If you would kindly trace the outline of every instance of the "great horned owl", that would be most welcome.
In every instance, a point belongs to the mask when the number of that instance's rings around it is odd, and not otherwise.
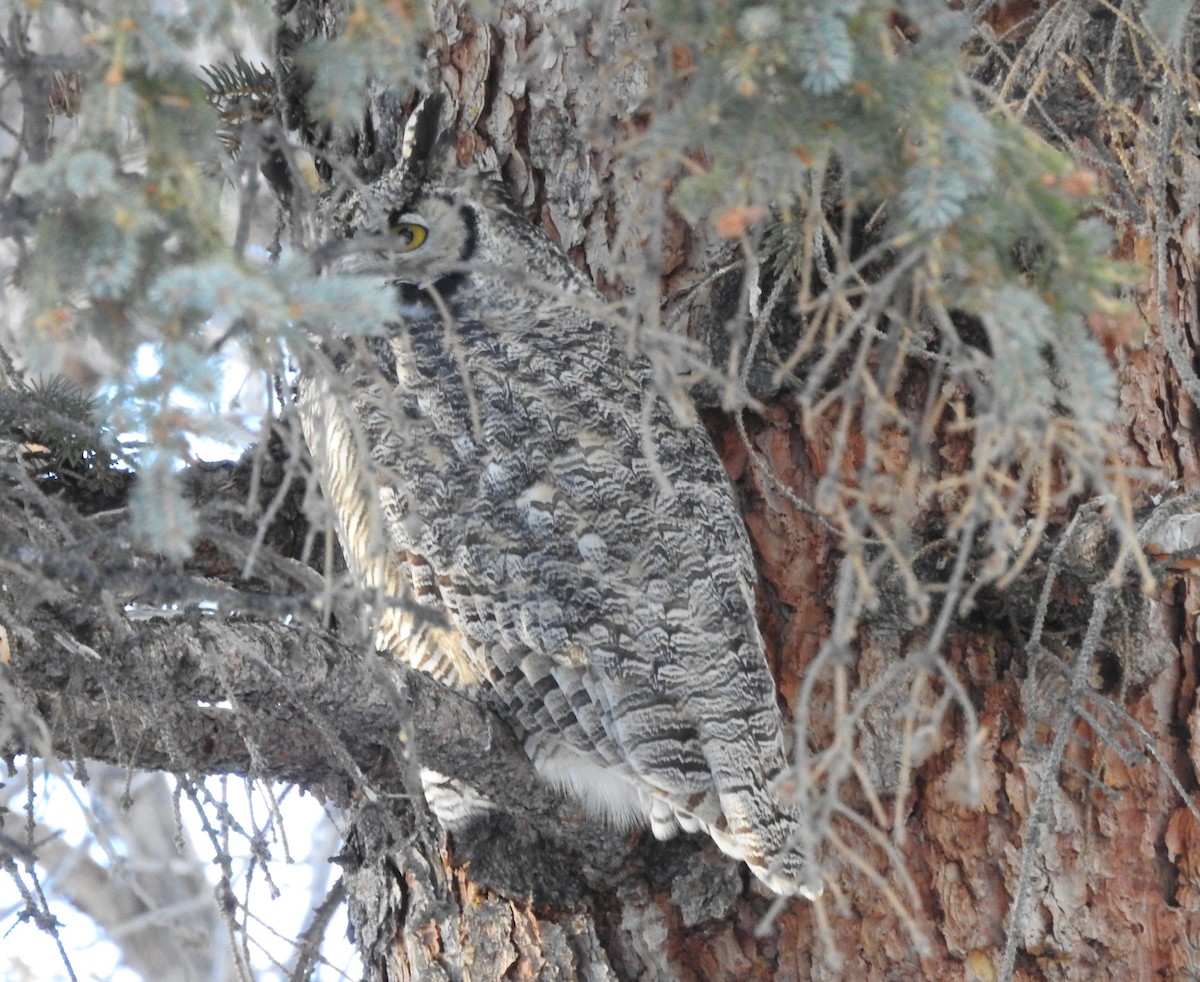
[[[538,772],[597,816],[624,826],[647,822],[658,838],[701,829],[776,892],[814,894],[796,847],[797,821],[774,787],[785,766],[782,721],[754,612],[755,568],[750,544],[725,470],[685,398],[667,393],[649,361],[611,321],[591,280],[480,175],[438,173],[429,136],[419,130],[406,160],[392,173],[328,206],[337,239],[327,250],[336,270],[376,276],[397,291],[397,318],[385,335],[328,343],[324,370],[311,369],[299,386],[303,429],[351,569],[363,587],[399,601],[376,610],[377,646],[494,708],[516,731]],[[412,601],[441,615],[422,617]]]

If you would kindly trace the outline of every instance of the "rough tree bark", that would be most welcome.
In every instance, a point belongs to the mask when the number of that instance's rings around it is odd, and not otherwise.
[[[817,696],[802,695],[805,677],[834,632],[839,544],[780,487],[806,502],[838,455],[864,452],[835,431],[837,419],[803,418],[786,394],[765,395],[743,424],[714,407],[707,420],[739,489],[761,564],[760,612],[784,701],[809,712],[807,739],[819,746],[835,738],[839,687],[887,683],[860,724],[861,756],[884,800],[852,802],[896,832],[893,852],[847,824],[837,826],[863,864],[831,856],[827,897],[818,905],[796,900],[775,911],[744,873],[693,841],[661,845],[582,827],[571,810],[540,790],[500,724],[422,679],[394,678],[353,640],[332,635],[315,615],[280,601],[316,575],[292,560],[303,537],[295,490],[271,485],[271,456],[194,476],[196,498],[216,512],[244,503],[251,486],[293,495],[276,519],[271,562],[243,581],[237,534],[208,537],[192,565],[167,577],[151,560],[119,549],[124,520],[115,503],[39,502],[28,481],[6,464],[13,512],[0,542],[0,660],[8,665],[2,747],[193,772],[231,771],[298,782],[345,804],[356,823],[340,861],[355,928],[373,979],[746,979],[998,977],[1012,935],[1016,978],[1186,978],[1200,958],[1200,823],[1195,812],[1200,680],[1195,661],[1200,592],[1185,563],[1156,566],[1156,595],[1143,598],[1136,577],[1106,593],[1116,539],[1097,511],[1062,512],[1011,590],[980,593],[972,612],[948,625],[938,651],[978,714],[978,804],[969,800],[963,715],[933,711],[944,692],[930,674],[891,670],[921,655],[935,627],[888,613],[903,602],[900,584],[843,650],[839,671],[820,676]],[[484,26],[450,3],[437,3],[429,77],[451,97],[459,158],[499,166],[519,202],[606,288],[629,295],[640,319],[703,337],[737,314],[740,286],[714,276],[736,253],[714,227],[686,224],[665,205],[673,169],[634,162],[619,149],[687,71],[687,52],[655,50],[639,29],[640,12],[620,2],[576,12],[568,0],[541,0]],[[1116,120],[1087,86],[1087,51],[1048,68],[1039,83],[1055,116],[1046,125],[1087,159],[1124,162],[1100,174],[1113,185],[1153,173],[1139,213],[1110,204],[1121,251],[1145,272],[1138,330],[1097,324],[1121,373],[1121,444],[1138,500],[1200,486],[1196,449],[1197,346],[1195,202],[1161,148],[1183,145],[1184,122],[1160,142],[1145,139],[1147,101]],[[412,787],[405,745],[423,762],[469,779],[518,814],[479,831],[479,841],[446,843],[420,807],[388,796]],[[1120,608],[1100,627],[1109,643],[1072,688],[1073,659],[1100,597]],[[384,167],[404,112],[382,88],[369,96],[367,112]],[[1054,9],[1019,3],[993,16],[1009,41],[1033,37]],[[209,599],[224,615],[128,618],[121,608],[171,601]],[[1053,572],[1052,641],[1027,652],[1032,607]],[[320,3],[298,3],[291,22],[300,33],[329,28]],[[931,719],[919,758],[901,760],[914,718]],[[1048,752],[1067,733],[1062,770]],[[941,450],[948,461],[963,451],[949,439]]]

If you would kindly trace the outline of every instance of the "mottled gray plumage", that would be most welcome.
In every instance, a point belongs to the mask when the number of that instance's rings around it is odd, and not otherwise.
[[[419,161],[330,206],[329,217],[341,237],[326,250],[333,269],[379,276],[398,292],[398,319],[386,336],[327,343],[328,365],[311,367],[300,384],[303,426],[351,568],[366,588],[428,606],[440,617],[414,616],[410,602],[377,608],[379,647],[489,704],[514,727],[542,776],[580,799],[592,813],[622,824],[649,823],[658,837],[701,829],[777,892],[802,892],[795,820],[772,786],[784,767],[782,722],[754,613],[755,569],[750,545],[725,471],[685,399],[665,397],[649,363],[603,315],[603,301],[590,282],[543,233],[513,211],[493,186],[475,176],[430,174]]]

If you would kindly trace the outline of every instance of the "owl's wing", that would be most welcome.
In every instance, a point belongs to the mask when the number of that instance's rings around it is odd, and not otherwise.
[[[747,756],[771,773],[782,768],[781,724],[754,617],[752,554],[727,477],[702,428],[679,424],[653,389],[649,366],[630,358],[607,325],[587,322],[501,330],[465,322],[448,339],[442,325],[413,325],[376,356],[396,379],[393,391],[357,401],[361,425],[368,432],[391,548],[399,555],[420,558],[413,567],[417,598],[441,609],[457,630],[462,655],[501,710],[530,739],[553,737],[574,751],[622,766],[680,800],[747,781]]]

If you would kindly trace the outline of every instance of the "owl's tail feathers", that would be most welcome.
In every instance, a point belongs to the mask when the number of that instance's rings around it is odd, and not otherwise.
[[[811,901],[822,896],[824,887],[818,872],[797,847],[793,846],[780,854],[769,856],[748,854],[743,858],[751,872],[773,892],[784,896],[800,896]]]
[[[786,896],[799,896],[815,901],[824,891],[818,871],[801,846],[799,820],[795,814],[768,790],[757,794],[723,794],[719,800],[715,794],[708,794],[703,802],[692,802],[690,808],[672,807],[673,824],[687,831],[703,831],[728,856],[746,863],[751,872],[774,893]],[[658,838],[668,837],[659,833],[652,816],[652,828]]]

